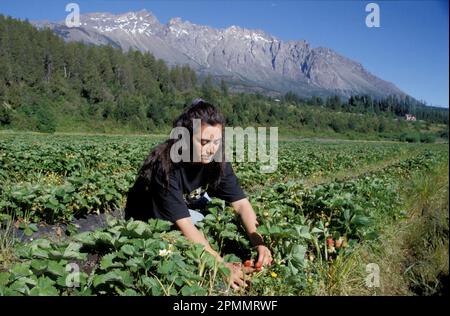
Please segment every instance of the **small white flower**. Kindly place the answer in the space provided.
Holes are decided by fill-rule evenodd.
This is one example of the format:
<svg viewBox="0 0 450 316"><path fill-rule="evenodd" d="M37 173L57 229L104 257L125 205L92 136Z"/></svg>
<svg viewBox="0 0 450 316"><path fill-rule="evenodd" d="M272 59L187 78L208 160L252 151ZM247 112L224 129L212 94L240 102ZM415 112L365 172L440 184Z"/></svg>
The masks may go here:
<svg viewBox="0 0 450 316"><path fill-rule="evenodd" d="M164 249L160 249L162 250L159 250L159 256L162 256L163 257L171 254L173 252L170 250Z"/></svg>

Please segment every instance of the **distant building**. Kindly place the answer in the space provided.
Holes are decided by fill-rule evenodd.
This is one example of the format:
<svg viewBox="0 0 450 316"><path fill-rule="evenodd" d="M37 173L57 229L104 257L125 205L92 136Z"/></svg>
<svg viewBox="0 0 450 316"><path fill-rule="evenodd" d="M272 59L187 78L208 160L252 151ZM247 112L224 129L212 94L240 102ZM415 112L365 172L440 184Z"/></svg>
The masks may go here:
<svg viewBox="0 0 450 316"><path fill-rule="evenodd" d="M406 121L416 121L416 117L414 115L410 114L406 114L405 117Z"/></svg>

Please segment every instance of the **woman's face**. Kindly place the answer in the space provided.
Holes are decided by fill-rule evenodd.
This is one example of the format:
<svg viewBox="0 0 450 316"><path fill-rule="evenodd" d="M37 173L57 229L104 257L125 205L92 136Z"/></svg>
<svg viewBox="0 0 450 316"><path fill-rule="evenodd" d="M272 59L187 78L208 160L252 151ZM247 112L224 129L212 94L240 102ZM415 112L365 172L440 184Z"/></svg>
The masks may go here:
<svg viewBox="0 0 450 316"><path fill-rule="evenodd" d="M200 133L198 133L193 137L194 157L194 161L199 161L204 164L210 163L219 148L221 144L222 138L222 125L219 124L215 125L202 124Z"/></svg>

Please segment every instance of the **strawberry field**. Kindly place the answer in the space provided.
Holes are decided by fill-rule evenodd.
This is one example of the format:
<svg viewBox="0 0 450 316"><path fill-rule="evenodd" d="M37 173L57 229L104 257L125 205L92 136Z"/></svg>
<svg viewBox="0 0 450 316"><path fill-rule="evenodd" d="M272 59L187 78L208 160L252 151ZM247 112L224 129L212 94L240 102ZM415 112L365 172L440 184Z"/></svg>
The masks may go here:
<svg viewBox="0 0 450 316"><path fill-rule="evenodd" d="M415 144L371 142L301 140L280 142L277 172L269 174L260 173L259 163L234 163L235 171L258 216L260 230L273 254L274 262L271 266L253 274L249 288L236 292L230 290L224 280L228 271L199 246L191 244L177 231L171 229L170 223L158 220L145 222L123 220L119 214L124 205L127 191L134 181L138 169L148 153L163 138L138 136L102 136L2 134L0 138L0 218L1 222L0 295L296 295L316 295L323 288L326 277L361 245L370 243L376 245L386 223L402 220L406 213L404 197L400 193L401 186L417 173L448 163L448 144ZM213 247L225 254L228 261L239 262L255 259L255 253L231 208L219 199L213 199L205 219L199 226ZM86 216L106 216L107 224L92 230L78 231L76 220ZM49 227L58 228L58 233L46 236L38 233ZM26 238L17 239L18 231Z"/></svg>

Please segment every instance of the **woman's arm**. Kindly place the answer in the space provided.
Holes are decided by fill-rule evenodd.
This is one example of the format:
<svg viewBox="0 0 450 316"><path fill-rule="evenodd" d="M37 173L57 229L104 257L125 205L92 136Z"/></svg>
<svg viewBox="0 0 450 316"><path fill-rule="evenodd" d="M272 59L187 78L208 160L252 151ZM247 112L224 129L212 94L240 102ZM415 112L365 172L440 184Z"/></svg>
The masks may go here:
<svg viewBox="0 0 450 316"><path fill-rule="evenodd" d="M270 251L264 244L262 236L257 232L257 228L258 224L256 215L248 199L246 198L230 203L236 212L240 217L243 224L245 228L251 243L256 249L258 253L258 259L255 265L257 269L261 268L264 265L270 265L272 262L272 256Z"/></svg>
<svg viewBox="0 0 450 316"><path fill-rule="evenodd" d="M212 248L207 240L201 232L194 226L192 222L191 217L187 217L177 220L175 223L179 229L187 239L199 244L203 245L207 251L213 255L219 262L223 262L223 258ZM231 270L231 275L229 281L232 287L236 289L241 286L244 287L246 286L246 281L245 274L252 272L251 269L246 268L244 271L242 268L231 263L224 263Z"/></svg>
<svg viewBox="0 0 450 316"><path fill-rule="evenodd" d="M212 248L207 240L201 232L194 226L192 222L191 217L187 217L177 220L175 223L179 229L187 239L193 241L194 243L198 243L204 246L206 250L214 256L218 261L222 262L223 258Z"/></svg>

